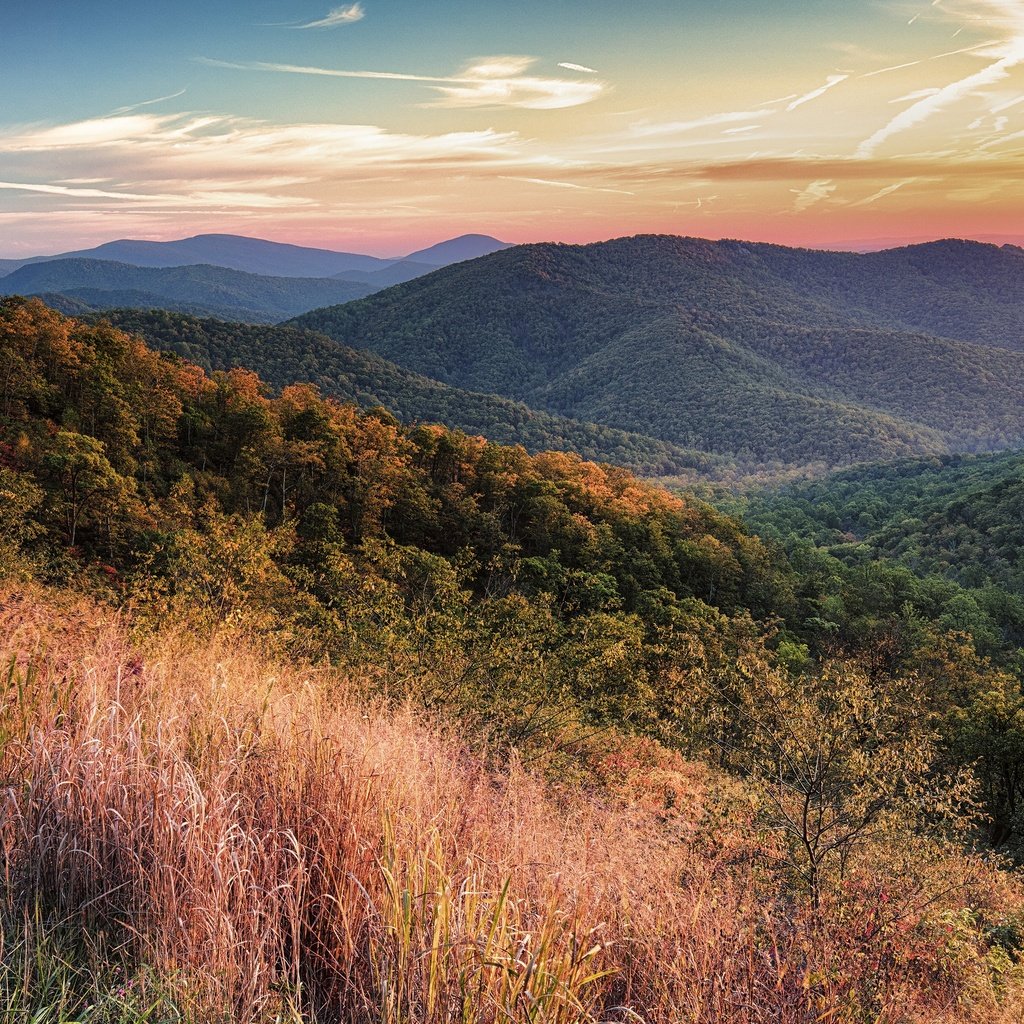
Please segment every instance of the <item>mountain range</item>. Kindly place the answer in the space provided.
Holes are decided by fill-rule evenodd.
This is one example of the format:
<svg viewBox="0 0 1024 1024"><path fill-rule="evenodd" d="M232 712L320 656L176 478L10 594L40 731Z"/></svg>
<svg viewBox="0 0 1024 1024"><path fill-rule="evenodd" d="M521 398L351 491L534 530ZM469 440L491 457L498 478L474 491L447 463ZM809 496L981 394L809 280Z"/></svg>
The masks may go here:
<svg viewBox="0 0 1024 1024"><path fill-rule="evenodd" d="M142 267L162 268L192 265L210 265L257 274L282 277L333 277L351 272L374 273L403 262L431 269L462 260L471 259L508 247L510 244L482 234L469 234L450 239L411 254L390 259L313 247L308 247L230 234L203 234L179 240L159 241L123 239L113 241L88 249L17 259L0 259L0 274L13 272L24 265L75 258L120 262Z"/></svg>
<svg viewBox="0 0 1024 1024"><path fill-rule="evenodd" d="M263 323L275 322L319 306L346 301L427 274L445 265L502 249L508 245L486 235L465 235L395 259L298 246L241 236L208 234L169 242L117 240L90 249L20 260L0 260L0 294L43 295L52 306L71 314L115 307L160 308L227 319Z"/></svg>
<svg viewBox="0 0 1024 1024"><path fill-rule="evenodd" d="M119 323L212 369L249 365L276 388L307 379L338 397L387 407L406 420L433 421L530 448L571 449L657 477L770 477L812 473L866 461L996 450L1024 443L1024 249L951 240L866 254L664 236L639 236L586 246L547 244L507 247L484 236L465 236L395 261L366 262L335 277L271 276L208 264L148 268L84 256L27 263L0 280L0 293L36 294L66 313L80 315L117 307L160 309L187 315L107 313ZM185 242L204 251L275 254L292 268L347 255L300 249L255 240L202 236ZM147 243L149 256L162 244L181 259L185 243ZM269 326L291 316L289 327Z"/></svg>
<svg viewBox="0 0 1024 1024"><path fill-rule="evenodd" d="M1024 441L1024 250L950 240L871 254L824 252L741 242L716 242L671 236L639 236L591 245L529 244L462 263L352 303L306 313L293 321L452 386L512 398L533 408L724 456L748 467L823 467L911 455L998 449Z"/></svg>

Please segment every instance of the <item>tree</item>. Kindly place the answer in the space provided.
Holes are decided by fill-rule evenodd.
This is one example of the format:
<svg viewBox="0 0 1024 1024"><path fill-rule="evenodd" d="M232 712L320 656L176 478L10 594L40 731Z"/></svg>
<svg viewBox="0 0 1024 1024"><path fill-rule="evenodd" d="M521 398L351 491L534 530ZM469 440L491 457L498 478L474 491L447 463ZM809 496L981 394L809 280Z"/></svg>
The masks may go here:
<svg viewBox="0 0 1024 1024"><path fill-rule="evenodd" d="M940 837L955 819L962 825L972 820L973 779L964 774L944 775L937 767L940 760L939 720L929 706L926 688L915 678L876 680L851 663L827 664L816 676L799 675L760 666L737 685L719 688L716 696L724 705L732 728L722 741L728 752L728 762L752 782L761 796L764 819L786 837L786 862L804 884L815 909L829 880L842 880L856 854L871 843Z"/></svg>
<svg viewBox="0 0 1024 1024"><path fill-rule="evenodd" d="M118 474L107 458L102 443L97 439L67 430L58 430L43 458L43 466L58 488L58 503L62 511L67 542L72 548L76 545L79 529L89 517L96 518L103 514L113 515L121 513L134 492L134 482Z"/></svg>

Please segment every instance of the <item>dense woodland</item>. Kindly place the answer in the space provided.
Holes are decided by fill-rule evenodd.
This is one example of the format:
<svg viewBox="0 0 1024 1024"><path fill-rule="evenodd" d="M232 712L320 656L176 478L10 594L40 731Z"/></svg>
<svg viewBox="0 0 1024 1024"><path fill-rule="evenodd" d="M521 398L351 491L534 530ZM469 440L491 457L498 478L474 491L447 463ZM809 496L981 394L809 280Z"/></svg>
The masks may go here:
<svg viewBox="0 0 1024 1024"><path fill-rule="evenodd" d="M533 453L549 450L573 451L588 459L614 463L646 477L731 478L739 469L733 461L638 434L537 411L520 402L453 387L405 369L370 352L343 345L318 332L282 326L257 326L182 315L160 310L106 310L101 318L142 337L153 348L174 352L210 371L244 367L253 370L277 391L299 380L315 384L325 396L367 407L384 406L404 423L426 422L439 423L501 443L521 444Z"/></svg>
<svg viewBox="0 0 1024 1024"><path fill-rule="evenodd" d="M793 547L810 541L851 565L866 565L883 560L897 561L919 574L946 578L981 593L1024 595L1024 534L1022 525L1024 457L1017 451L987 455L966 455L863 466L830 475L822 480L752 493L724 503L743 515L753 530Z"/></svg>
<svg viewBox="0 0 1024 1024"><path fill-rule="evenodd" d="M451 385L509 396L546 411L637 432L755 466L821 467L912 455L997 449L1024 439L1024 361L1018 315L1022 296L1021 252L973 243L946 242L863 255L659 236L641 236L588 246L526 245L453 267L357 302L304 314L295 321Z"/></svg>
<svg viewBox="0 0 1024 1024"><path fill-rule="evenodd" d="M1024 936L1013 860L1024 854L1024 696L1019 675L1024 603L1016 588L885 557L847 560L819 545L755 536L733 516L577 455L512 446L325 397L314 383L293 382L274 393L251 369L208 370L107 323L71 320L31 299L0 303L0 538L8 684L0 714L0 772L18 782L0 817L8 865L0 921L10 971L0 971L0 994L28 1020L44 1005L73 1020L88 1005L127 1021L151 1004L157 1019L297 1020L442 1020L730 1022L1011 1020L1021 1006L1017 958ZM162 345L223 366L217 331L169 316ZM258 354L264 338L257 328L237 343ZM969 469L963 486L988 486Z"/></svg>

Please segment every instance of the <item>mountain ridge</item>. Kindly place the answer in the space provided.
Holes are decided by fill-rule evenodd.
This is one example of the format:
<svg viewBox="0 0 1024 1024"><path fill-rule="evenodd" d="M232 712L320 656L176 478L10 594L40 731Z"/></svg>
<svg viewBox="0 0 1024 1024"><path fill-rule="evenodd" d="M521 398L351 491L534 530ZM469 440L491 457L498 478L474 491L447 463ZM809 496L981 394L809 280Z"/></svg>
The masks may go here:
<svg viewBox="0 0 1024 1024"><path fill-rule="evenodd" d="M277 278L202 264L163 268L138 267L127 263L75 258L27 265L0 279L0 294L61 294L73 299L80 298L91 306L173 304L202 308L229 318L273 322L310 308L325 298L343 301L367 295L374 289L368 284L325 278Z"/></svg>
<svg viewBox="0 0 1024 1024"><path fill-rule="evenodd" d="M346 273L367 274L385 270L395 264L420 262L431 268L503 248L509 244L485 235L468 235L443 241L416 253L396 258L384 258L317 247L303 246L247 236L218 233L205 233L185 238L165 241L118 239L90 248L49 255L34 256L19 260L0 260L0 274L9 273L28 265L72 258L104 259L153 268L164 268L202 264L276 277L335 277ZM417 255L427 256L417 261Z"/></svg>
<svg viewBox="0 0 1024 1024"><path fill-rule="evenodd" d="M948 240L874 254L834 253L757 243L646 235L581 246L547 243L520 246L449 267L362 300L301 315L293 321L455 386L504 395L533 407L747 460L839 465L905 455L997 448L1024 438L1024 332L1017 311L1024 306L1024 262L1017 253L982 243Z"/></svg>
<svg viewBox="0 0 1024 1024"><path fill-rule="evenodd" d="M240 365L253 370L276 389L307 379L326 395L366 407L382 406L405 423L431 422L507 444L520 444L532 453L547 450L572 451L592 460L615 463L648 476L693 476L726 472L729 467L720 458L648 437L554 415L499 396L458 389L400 367L372 353L344 346L321 334L285 327L230 323L166 311L106 310L101 317L120 329L143 338L150 347L179 355L209 371L225 371Z"/></svg>

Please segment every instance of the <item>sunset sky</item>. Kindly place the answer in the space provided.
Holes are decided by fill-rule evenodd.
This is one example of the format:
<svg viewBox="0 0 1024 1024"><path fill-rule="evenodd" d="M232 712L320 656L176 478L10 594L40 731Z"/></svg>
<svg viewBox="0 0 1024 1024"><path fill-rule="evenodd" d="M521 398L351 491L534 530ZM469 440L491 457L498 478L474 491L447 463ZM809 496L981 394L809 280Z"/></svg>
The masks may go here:
<svg viewBox="0 0 1024 1024"><path fill-rule="evenodd" d="M516 0L362 0L333 7L315 0L179 0L6 0L0 73L0 257L63 251L119 237L166 239L215 230L392 256L459 233L481 231L512 241L587 241L640 232L664 232L826 246L958 236L1024 240L1024 0Z"/></svg>

